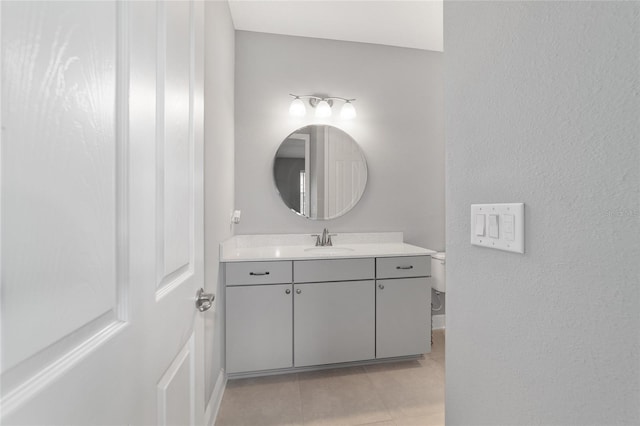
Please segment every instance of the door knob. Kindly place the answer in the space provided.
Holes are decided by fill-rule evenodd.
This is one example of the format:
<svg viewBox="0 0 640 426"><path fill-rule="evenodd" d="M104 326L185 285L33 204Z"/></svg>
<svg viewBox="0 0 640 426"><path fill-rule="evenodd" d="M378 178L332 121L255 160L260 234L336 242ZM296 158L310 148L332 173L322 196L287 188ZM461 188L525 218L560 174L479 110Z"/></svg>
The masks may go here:
<svg viewBox="0 0 640 426"><path fill-rule="evenodd" d="M195 304L197 309L201 312L204 312L211 308L212 305L215 298L215 294L205 293L203 288L201 288L197 291Z"/></svg>

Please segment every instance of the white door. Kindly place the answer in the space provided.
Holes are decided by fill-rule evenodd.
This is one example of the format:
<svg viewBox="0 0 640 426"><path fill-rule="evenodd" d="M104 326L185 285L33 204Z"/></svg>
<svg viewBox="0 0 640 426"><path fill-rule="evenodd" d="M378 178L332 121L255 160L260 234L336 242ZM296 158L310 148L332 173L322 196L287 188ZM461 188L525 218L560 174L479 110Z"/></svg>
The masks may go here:
<svg viewBox="0 0 640 426"><path fill-rule="evenodd" d="M201 313L195 310L194 295L203 282L202 203L202 57L203 5L199 2L4 2L0 3L2 48L1 225L1 423L6 424L200 424L203 416Z"/></svg>
<svg viewBox="0 0 640 426"><path fill-rule="evenodd" d="M328 127L325 136L325 211L325 217L336 217L351 209L360 198L366 182L366 167L361 153L358 147L347 134L333 127Z"/></svg>

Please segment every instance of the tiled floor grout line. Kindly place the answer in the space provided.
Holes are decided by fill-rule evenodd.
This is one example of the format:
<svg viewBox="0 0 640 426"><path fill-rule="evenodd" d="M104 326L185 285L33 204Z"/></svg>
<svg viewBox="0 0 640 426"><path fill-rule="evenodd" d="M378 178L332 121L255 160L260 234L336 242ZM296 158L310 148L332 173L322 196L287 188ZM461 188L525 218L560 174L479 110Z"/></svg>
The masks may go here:
<svg viewBox="0 0 640 426"><path fill-rule="evenodd" d="M295 373L295 379L297 391L298 403L299 410L298 410L300 418L299 419L299 423L300 425L304 425L304 410L301 391L300 386L300 378L298 373Z"/></svg>

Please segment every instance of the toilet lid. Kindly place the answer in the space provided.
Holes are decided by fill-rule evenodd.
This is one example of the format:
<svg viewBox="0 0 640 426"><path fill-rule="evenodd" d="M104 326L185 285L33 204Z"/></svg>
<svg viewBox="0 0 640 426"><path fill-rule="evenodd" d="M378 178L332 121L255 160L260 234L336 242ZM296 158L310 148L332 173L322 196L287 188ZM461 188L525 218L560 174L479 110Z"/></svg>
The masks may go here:
<svg viewBox="0 0 640 426"><path fill-rule="evenodd" d="M439 252L437 253L432 255L432 257L438 260L445 260L445 252Z"/></svg>

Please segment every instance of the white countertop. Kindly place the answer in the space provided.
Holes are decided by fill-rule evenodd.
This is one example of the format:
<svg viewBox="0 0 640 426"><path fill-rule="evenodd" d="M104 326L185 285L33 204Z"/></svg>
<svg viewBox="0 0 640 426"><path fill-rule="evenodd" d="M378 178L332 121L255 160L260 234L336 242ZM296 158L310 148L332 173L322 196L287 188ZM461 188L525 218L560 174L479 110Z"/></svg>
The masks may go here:
<svg viewBox="0 0 640 426"><path fill-rule="evenodd" d="M404 243L402 232L386 232L384 233L340 233L333 237L333 246L327 247L314 247L315 239L308 234L239 235L231 238L220 245L220 262L258 261L328 259L341 258L386 257L427 255L435 254L435 251Z"/></svg>

